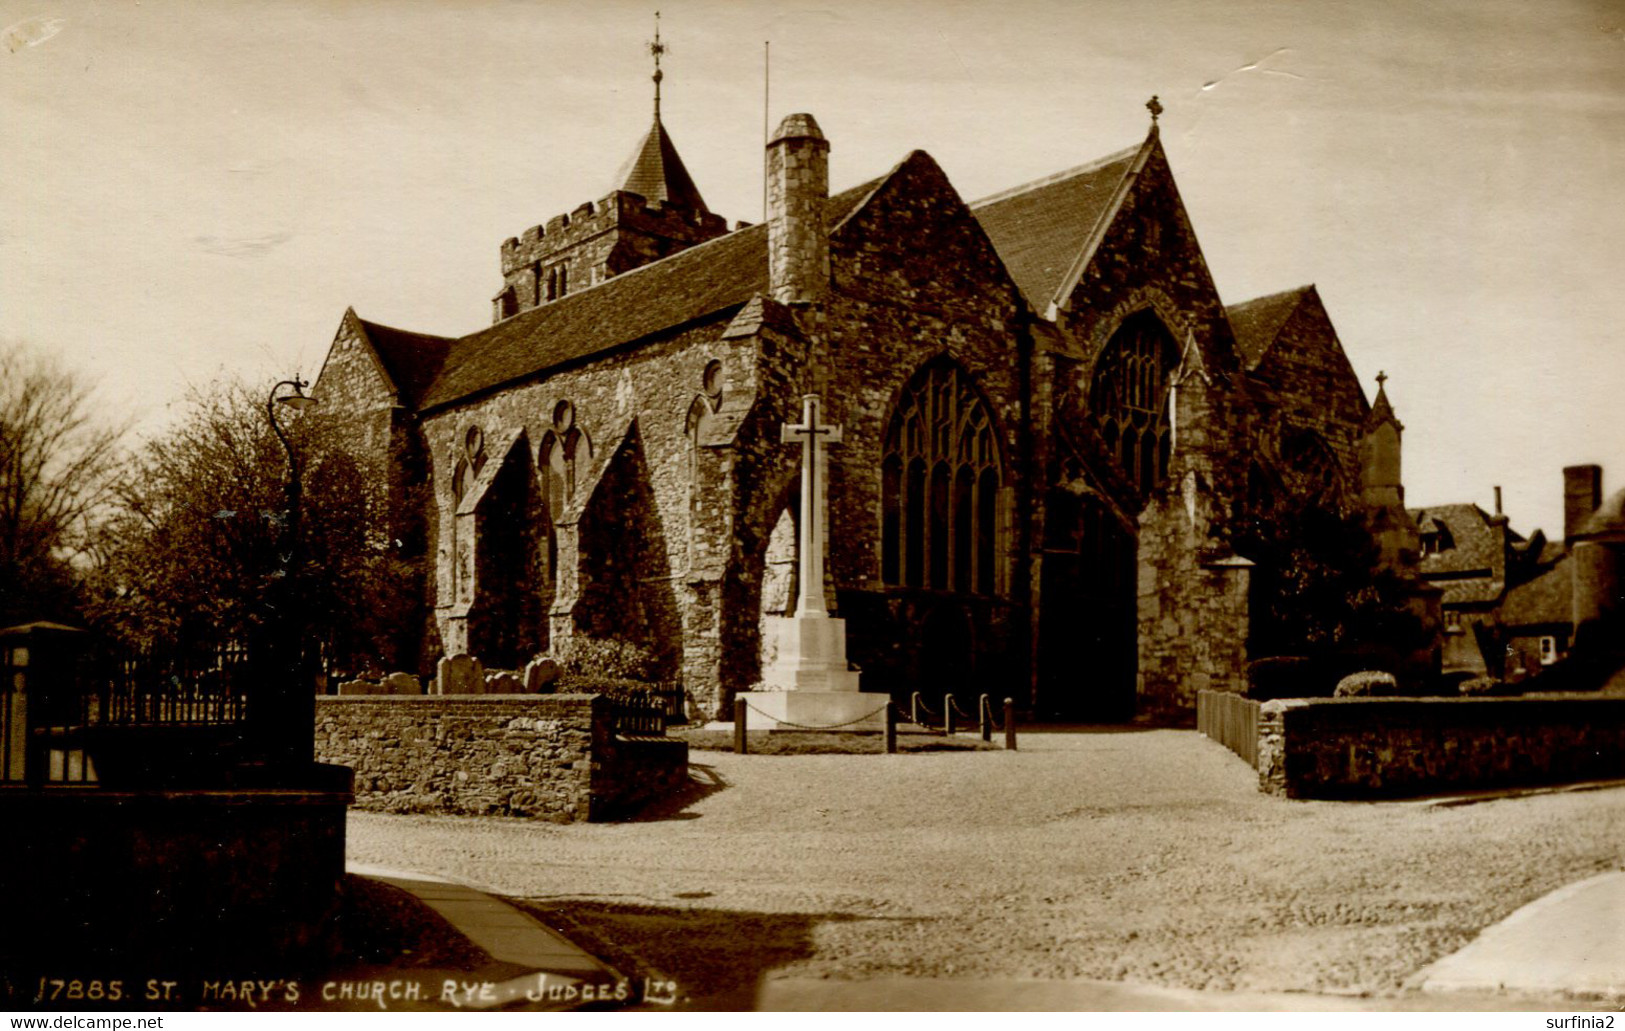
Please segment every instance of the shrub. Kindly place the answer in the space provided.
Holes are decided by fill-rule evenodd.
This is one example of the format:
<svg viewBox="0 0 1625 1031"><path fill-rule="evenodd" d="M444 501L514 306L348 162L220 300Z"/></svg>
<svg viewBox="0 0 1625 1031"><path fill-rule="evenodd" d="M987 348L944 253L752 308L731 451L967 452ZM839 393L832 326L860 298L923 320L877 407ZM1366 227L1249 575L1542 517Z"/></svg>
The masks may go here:
<svg viewBox="0 0 1625 1031"><path fill-rule="evenodd" d="M1303 656L1275 656L1253 660L1248 666L1248 698L1259 701L1268 701L1282 698L1309 697L1313 695L1312 686L1315 668L1313 660Z"/></svg>
<svg viewBox="0 0 1625 1031"><path fill-rule="evenodd" d="M1344 677L1337 683L1333 697L1362 697L1393 696L1398 694L1398 686L1396 678L1389 672L1377 670L1368 670L1354 673Z"/></svg>
<svg viewBox="0 0 1625 1031"><path fill-rule="evenodd" d="M1458 688L1460 694L1465 697L1484 696L1494 695L1502 689L1502 683L1499 679L1488 676L1479 676L1462 681Z"/></svg>
<svg viewBox="0 0 1625 1031"><path fill-rule="evenodd" d="M654 680L659 661L650 651L635 643L617 639L578 637L572 637L563 641L553 656L564 673L616 680L646 682Z"/></svg>

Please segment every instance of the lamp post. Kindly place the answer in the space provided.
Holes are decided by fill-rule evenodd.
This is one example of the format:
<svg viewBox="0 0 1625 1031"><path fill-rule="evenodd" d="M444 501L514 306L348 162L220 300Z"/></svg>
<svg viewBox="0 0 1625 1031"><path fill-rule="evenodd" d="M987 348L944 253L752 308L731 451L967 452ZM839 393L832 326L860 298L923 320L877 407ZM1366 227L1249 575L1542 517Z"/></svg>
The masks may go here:
<svg viewBox="0 0 1625 1031"><path fill-rule="evenodd" d="M278 406L301 412L317 401L303 392L307 384L297 377L273 385L266 405L267 417L286 454L288 467L285 488L284 546L281 550L283 567L273 589L271 640L272 654L262 696L267 704L259 722L264 736L260 743L267 759L280 758L292 764L308 764L314 760L313 740L315 713L314 686L304 678L303 636L295 587L299 566L301 472L295 448L277 417Z"/></svg>

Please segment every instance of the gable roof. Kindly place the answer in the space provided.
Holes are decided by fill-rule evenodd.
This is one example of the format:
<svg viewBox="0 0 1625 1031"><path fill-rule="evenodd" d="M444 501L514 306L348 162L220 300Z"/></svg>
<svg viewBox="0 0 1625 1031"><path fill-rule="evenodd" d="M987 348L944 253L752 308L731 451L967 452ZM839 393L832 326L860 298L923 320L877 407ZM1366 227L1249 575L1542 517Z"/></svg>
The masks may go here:
<svg viewBox="0 0 1625 1031"><path fill-rule="evenodd" d="M1500 611L1500 622L1507 626L1526 626L1542 624L1570 624L1573 618L1572 562L1565 556L1530 580L1515 587L1509 591Z"/></svg>
<svg viewBox="0 0 1625 1031"><path fill-rule="evenodd" d="M1257 367L1287 321L1313 289L1312 284L1261 297L1226 307L1225 311L1231 326L1237 350L1249 370Z"/></svg>
<svg viewBox="0 0 1625 1031"><path fill-rule="evenodd" d="M674 205L701 212L709 211L657 114L651 128L616 175L614 189L638 194L651 202Z"/></svg>
<svg viewBox="0 0 1625 1031"><path fill-rule="evenodd" d="M401 397L402 403L415 406L432 383L453 343L453 339L408 331L371 322L357 317L356 321Z"/></svg>
<svg viewBox="0 0 1625 1031"><path fill-rule="evenodd" d="M1143 143L1092 162L976 201L969 205L1032 308L1044 315L1080 256L1107 217L1122 186L1145 147Z"/></svg>
<svg viewBox="0 0 1625 1031"><path fill-rule="evenodd" d="M1418 568L1423 578L1435 580L1444 588L1444 603L1468 603L1496 601L1505 589L1506 563L1503 539L1492 523L1492 517L1474 504L1449 504L1408 510L1424 534L1429 532L1429 523L1442 523L1448 530L1454 546L1422 557ZM1508 527L1504 527L1507 540L1522 540Z"/></svg>
<svg viewBox="0 0 1625 1031"><path fill-rule="evenodd" d="M532 376L555 366L597 354L736 308L768 288L767 227L759 223L617 275L556 301L530 309L450 343L443 364L419 402L422 409L439 407L509 382ZM831 197L826 210L826 222L836 225L875 190L874 180Z"/></svg>

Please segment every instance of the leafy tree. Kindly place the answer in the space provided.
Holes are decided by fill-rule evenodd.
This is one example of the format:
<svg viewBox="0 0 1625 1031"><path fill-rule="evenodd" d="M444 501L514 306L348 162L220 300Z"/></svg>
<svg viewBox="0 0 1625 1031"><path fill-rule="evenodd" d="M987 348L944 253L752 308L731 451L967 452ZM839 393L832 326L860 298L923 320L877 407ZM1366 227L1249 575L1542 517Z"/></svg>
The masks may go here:
<svg viewBox="0 0 1625 1031"><path fill-rule="evenodd" d="M1256 562L1252 588L1249 650L1254 657L1305 656L1316 661L1318 679L1328 691L1340 675L1364 668L1376 668L1403 675L1412 657L1428 648L1428 630L1410 607L1415 585L1402 571L1382 564L1379 548L1362 506L1336 483L1311 483L1289 477L1286 483L1252 490L1235 544L1236 550Z"/></svg>
<svg viewBox="0 0 1625 1031"><path fill-rule="evenodd" d="M118 486L117 505L101 534L103 561L98 571L92 612L98 624L132 646L186 649L235 642L253 645L294 623L307 651L324 647L329 661L348 669L390 665L399 659L396 642L415 618L419 593L413 567L389 532L387 488L381 473L355 460L343 447L343 428L312 413L281 415L303 483L296 553L288 537L288 456L270 426L261 389L229 382L194 395L184 418L172 430L141 447Z"/></svg>
<svg viewBox="0 0 1625 1031"><path fill-rule="evenodd" d="M91 520L105 498L110 473L117 463L120 429L98 420L89 383L52 357L16 343L0 346L0 625L40 618L73 619L78 602L73 561L88 545Z"/></svg>

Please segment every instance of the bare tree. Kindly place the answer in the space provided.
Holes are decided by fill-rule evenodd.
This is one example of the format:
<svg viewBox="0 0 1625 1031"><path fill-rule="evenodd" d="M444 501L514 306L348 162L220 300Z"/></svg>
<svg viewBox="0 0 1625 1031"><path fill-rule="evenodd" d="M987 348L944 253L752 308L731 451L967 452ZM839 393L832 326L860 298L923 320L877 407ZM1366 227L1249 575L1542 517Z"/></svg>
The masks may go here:
<svg viewBox="0 0 1625 1031"><path fill-rule="evenodd" d="M90 519L106 496L110 473L117 463L121 429L106 423L95 409L90 383L52 357L20 343L0 344L0 620L70 615L73 607L72 557L88 544Z"/></svg>

